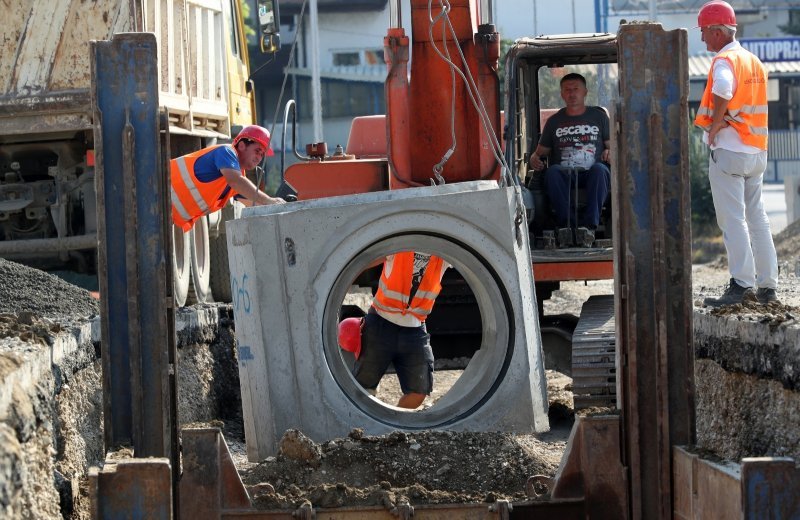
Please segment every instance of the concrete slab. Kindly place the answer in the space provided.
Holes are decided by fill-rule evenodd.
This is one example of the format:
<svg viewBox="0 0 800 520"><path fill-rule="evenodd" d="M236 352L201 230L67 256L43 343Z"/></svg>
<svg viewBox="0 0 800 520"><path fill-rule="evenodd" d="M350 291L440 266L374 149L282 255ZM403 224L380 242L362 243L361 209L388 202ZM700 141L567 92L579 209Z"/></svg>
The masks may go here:
<svg viewBox="0 0 800 520"><path fill-rule="evenodd" d="M528 432L548 430L546 390L527 232L515 226L519 194L514 188L498 188L495 182L482 181L322 199L247 209L241 219L229 222L227 228L245 429L249 459L256 461L274 453L282 433L289 428L298 428L317 442L344 435L356 426L375 436L394 430L436 429ZM339 308L355 277L372 263L394 252L406 250L424 251L442 256L463 275L479 302L482 326L482 345L457 383L431 408L410 412L386 405L365 392L352 377L335 339Z"/></svg>
<svg viewBox="0 0 800 520"><path fill-rule="evenodd" d="M787 225L792 223L800 218L800 174L796 175L790 175L785 177L781 192L784 196L784 220ZM765 204L769 212L770 207L765 197ZM773 233L777 233L780 230L776 230L773 224ZM772 222L772 217L770 214L771 224ZM767 188L765 185L765 194Z"/></svg>
<svg viewBox="0 0 800 520"><path fill-rule="evenodd" d="M742 373L755 376L760 379L777 381L789 390L800 391L800 324L795 317L775 315L772 320L762 314L748 316L739 314L724 316L717 316L705 309L694 309L694 324L695 352L697 359L712 359L727 371Z"/></svg>

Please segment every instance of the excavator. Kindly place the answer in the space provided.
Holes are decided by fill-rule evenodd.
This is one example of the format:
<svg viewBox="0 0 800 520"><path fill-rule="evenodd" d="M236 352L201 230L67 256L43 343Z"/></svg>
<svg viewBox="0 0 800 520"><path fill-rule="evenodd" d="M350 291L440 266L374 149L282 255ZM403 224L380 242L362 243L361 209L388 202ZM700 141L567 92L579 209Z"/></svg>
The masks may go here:
<svg viewBox="0 0 800 520"><path fill-rule="evenodd" d="M400 504L391 512L379 507L320 509L306 503L295 511L256 511L240 479L218 429L183 429L178 447L174 394L149 382L171 378L177 368L149 350L154 334L174 335L165 319L148 320L148 336L137 349L117 351L114 365L130 366L143 376L117 382L144 407L163 408L172 419L159 422L146 413L130 414L114 404L118 388L104 386L106 420L123 419L133 427L134 460L111 461L89 476L95 518L129 517L131 511L148 518L494 518L634 519L705 518L716 510L732 511L744 518L794 518L798 513L798 473L792 461L748 458L734 471L690 448L696 442L688 178L687 31L666 31L657 23L622 24L617 34L556 36L519 39L506 55L504 115L500 107L499 36L490 21L491 3L411 0L412 36L407 36L400 20L399 2L391 1L392 22L385 38L387 115L354 122L347 149L329 156L320 142L307 146L308 159L286 169L284 190L293 190L299 200L474 180L491 180L520 193L524 206L515 216L514 227L528 233L533 249L533 271L539 297L562 281L613 278L612 361L616 406L577 416L556 476L532 476L525 485L530 500L509 503L415 506ZM612 181L610 206L594 247L576 251L549 248L548 210L536 175L529 174L527 165L541 132L543 77L563 67L574 69L597 63L617 66L597 74L596 80L616 84L608 103L612 132ZM128 305L141 313L119 316L114 326L137 331L135 320L159 308L153 279L142 279ZM128 98L118 96L100 101L107 119L117 118L135 129L141 118L126 119ZM126 63L112 61L117 78L129 75L144 83L148 78L135 74L145 58L141 51ZM112 162L104 167L110 176L125 169L127 158L121 155ZM291 241L286 241L284 251L290 270L298 257ZM276 2L259 2L259 18L269 19ZM594 334L604 336L608 320L599 319ZM104 130L109 142L129 136ZM137 143L139 155L152 151L146 143ZM97 55L98 72L109 65ZM140 245L146 252L153 241L151 236ZM261 41L275 42L278 38L267 33ZM142 217L167 221L154 213Z"/></svg>
<svg viewBox="0 0 800 520"><path fill-rule="evenodd" d="M588 104L609 104L617 85L617 48L615 34L588 34L523 38L514 43L506 58L505 100L500 101L500 36L491 21L492 5L478 7L476 2L443 2L411 1L411 37L402 28L401 2L390 2L392 24L384 40L384 54L387 65L386 114L354 118L346 147L328 156L326 142L307 145L307 154L297 153L297 143L283 144L283 153L291 149L300 160L286 168L282 192L290 192L299 200L474 180L500 180L503 170L522 186L531 241L538 315L547 367L570 375L574 381L576 408L614 405L616 380L614 365L613 300L610 295L592 297L578 317L572 314L545 314L544 303L566 281L612 280L613 264L610 197L605 205L592 247L556 247L554 214L543 183L543 172L532 172L528 164L545 122L562 103L557 94L559 78L570 72L581 72L587 79L590 94ZM426 321L436 359L468 360L479 349L482 335L480 315L473 291L458 271L452 268L446 275L434 311ZM380 273L378 266L361 274L353 283L375 291ZM571 215L576 218L586 199L583 188L571 194ZM341 318L363 315L363 310L345 304ZM284 140L292 113L294 101L288 103L284 118ZM570 219L573 234L577 225L577 218Z"/></svg>

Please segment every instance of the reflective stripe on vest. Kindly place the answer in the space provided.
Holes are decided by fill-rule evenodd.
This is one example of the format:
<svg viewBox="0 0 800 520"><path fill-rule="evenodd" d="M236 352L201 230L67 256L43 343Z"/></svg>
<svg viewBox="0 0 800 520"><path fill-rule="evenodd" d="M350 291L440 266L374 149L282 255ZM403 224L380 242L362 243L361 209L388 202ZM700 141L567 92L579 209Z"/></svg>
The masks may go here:
<svg viewBox="0 0 800 520"><path fill-rule="evenodd" d="M763 150L767 150L768 129L767 73L763 66L754 55L742 49L733 49L719 53L714 59L708 77L707 83L695 121L695 125L709 132L713 119L713 77L714 65L718 59L726 59L731 65L737 84L735 93L729 102L723 118L736 130L743 143Z"/></svg>
<svg viewBox="0 0 800 520"><path fill-rule="evenodd" d="M385 262L373 304L376 309L383 312L406 315L410 314L420 321L424 321L432 310L435 300L441 289L441 280L445 270L445 263L441 258L431 255L426 269L417 291L409 303L414 265L414 252L402 252L394 254Z"/></svg>
<svg viewBox="0 0 800 520"><path fill-rule="evenodd" d="M196 220L205 215L222 208L235 193L232 189L221 200L220 197L229 186L223 175L208 183L198 181L194 172L194 165L199 158L224 145L215 145L172 160L170 164L172 213L174 223L185 231L190 230Z"/></svg>

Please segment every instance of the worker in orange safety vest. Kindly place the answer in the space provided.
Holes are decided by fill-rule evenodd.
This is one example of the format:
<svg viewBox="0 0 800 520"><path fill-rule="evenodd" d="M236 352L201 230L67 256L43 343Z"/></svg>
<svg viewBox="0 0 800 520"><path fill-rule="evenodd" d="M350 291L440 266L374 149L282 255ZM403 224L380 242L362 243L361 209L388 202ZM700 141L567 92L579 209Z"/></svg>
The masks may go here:
<svg viewBox="0 0 800 520"><path fill-rule="evenodd" d="M222 144L208 147L172 160L170 165L172 214L174 223L185 232L189 231L197 220L203 216L223 208L230 198L236 196L238 200L248 206L284 203L284 199L272 197L261 191L245 176L245 172L258 166L265 156L273 155L270 145L270 134L265 128L255 125L244 127L234 139L232 145Z"/></svg>
<svg viewBox="0 0 800 520"><path fill-rule="evenodd" d="M706 86L694 124L704 130L704 140L711 149L708 174L718 224L723 234L731 279L723 295L718 298L707 298L703 301L708 307L741 303L744 299L766 303L777 301L778 265L769 220L762 201L763 176L767 165L768 118L767 77L766 69L757 57L742 47L735 37L737 24L734 9L724 0L713 0L703 5L698 14L698 25L708 50L717 53L713 59Z"/></svg>
<svg viewBox="0 0 800 520"><path fill-rule="evenodd" d="M388 256L384 262L378 288L369 311L364 319L361 334L361 350L353 371L354 377L367 391L374 394L380 381L390 364L394 365L403 394L399 400L397 407L412 409L419 407L427 396L432 392L434 359L425 322L441 289L441 280L449 264L437 256L413 251L404 251Z"/></svg>

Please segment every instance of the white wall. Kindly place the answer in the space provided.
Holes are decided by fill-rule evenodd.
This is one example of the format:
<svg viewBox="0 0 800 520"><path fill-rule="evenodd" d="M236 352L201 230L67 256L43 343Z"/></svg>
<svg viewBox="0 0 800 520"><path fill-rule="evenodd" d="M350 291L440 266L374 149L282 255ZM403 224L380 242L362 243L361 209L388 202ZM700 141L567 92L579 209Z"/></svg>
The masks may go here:
<svg viewBox="0 0 800 520"><path fill-rule="evenodd" d="M319 13L319 29L320 67L324 70L333 67L333 52L338 51L373 49L383 49L383 39L386 35L390 22L388 3L383 12L345 13ZM402 20L408 36L410 36L410 7L404 3L403 7ZM308 18L306 15L306 31L309 31Z"/></svg>
<svg viewBox="0 0 800 520"><path fill-rule="evenodd" d="M594 0L502 0L495 0L496 22L502 38L513 40L522 37L543 34L558 34L579 32L595 32L596 28ZM763 15L739 16L740 25L737 38L773 37L780 36L781 32L777 27L788 23L788 11L765 11ZM704 52L706 48L700 39L700 33L696 26L696 12L678 14L658 13L656 21L661 23L666 30L681 28L688 28L689 55L693 55ZM649 13L642 12L634 16L609 16L607 23L608 32L617 32L620 20L624 18L628 21L649 19Z"/></svg>
<svg viewBox="0 0 800 520"><path fill-rule="evenodd" d="M495 0L496 17L495 21L502 38L514 40L521 37L532 36L543 34L556 34L590 32L595 32L594 0Z"/></svg>

